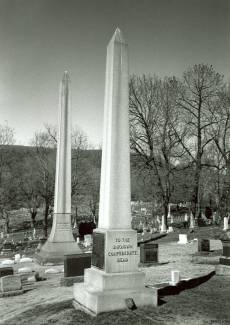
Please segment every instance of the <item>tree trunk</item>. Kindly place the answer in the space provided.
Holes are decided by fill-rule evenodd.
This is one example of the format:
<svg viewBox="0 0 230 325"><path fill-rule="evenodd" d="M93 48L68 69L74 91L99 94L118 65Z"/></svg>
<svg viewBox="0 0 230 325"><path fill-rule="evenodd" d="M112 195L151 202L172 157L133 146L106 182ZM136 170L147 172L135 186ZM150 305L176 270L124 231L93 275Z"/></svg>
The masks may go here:
<svg viewBox="0 0 230 325"><path fill-rule="evenodd" d="M49 206L47 203L45 206L44 218L43 227L43 233L45 238L49 237L48 236L48 218L49 210Z"/></svg>

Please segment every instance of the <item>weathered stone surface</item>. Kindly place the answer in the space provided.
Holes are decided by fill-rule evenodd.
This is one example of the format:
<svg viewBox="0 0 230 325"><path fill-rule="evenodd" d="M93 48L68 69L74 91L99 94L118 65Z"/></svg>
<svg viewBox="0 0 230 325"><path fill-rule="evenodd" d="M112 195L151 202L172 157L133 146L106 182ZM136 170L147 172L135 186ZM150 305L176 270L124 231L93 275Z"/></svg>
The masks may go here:
<svg viewBox="0 0 230 325"><path fill-rule="evenodd" d="M198 239L198 251L201 252L209 252L210 250L210 240L208 239Z"/></svg>
<svg viewBox="0 0 230 325"><path fill-rule="evenodd" d="M158 244L154 243L147 243L145 244L141 244L140 247L140 263L154 263L158 262Z"/></svg>
<svg viewBox="0 0 230 325"><path fill-rule="evenodd" d="M84 274L84 270L91 267L91 254L73 254L71 255L67 255L65 256L64 265L64 276L67 277L83 276Z"/></svg>
<svg viewBox="0 0 230 325"><path fill-rule="evenodd" d="M21 279L19 275L9 275L7 276L3 276L5 277L0 278L0 286L1 292L5 292L12 291L20 290L22 287L21 283Z"/></svg>

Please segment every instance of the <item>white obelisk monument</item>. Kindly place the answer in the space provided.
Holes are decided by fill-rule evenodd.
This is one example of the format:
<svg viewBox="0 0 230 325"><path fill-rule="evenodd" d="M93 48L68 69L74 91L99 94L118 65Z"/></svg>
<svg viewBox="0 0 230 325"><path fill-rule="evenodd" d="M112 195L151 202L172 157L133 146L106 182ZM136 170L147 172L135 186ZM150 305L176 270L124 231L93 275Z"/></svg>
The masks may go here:
<svg viewBox="0 0 230 325"><path fill-rule="evenodd" d="M93 314L126 308L126 299L132 298L137 306L157 305L157 295L155 291L145 288L144 284L145 274L138 270L139 256L139 250L137 246L137 232L131 229L130 175L129 121L128 57L128 49L120 30L117 28L107 48L107 56L104 109L104 125L101 172L99 218L98 228L94 230L93 239L92 264L91 269L85 269L84 283L74 284L74 304L76 308L81 308Z"/></svg>
<svg viewBox="0 0 230 325"><path fill-rule="evenodd" d="M71 220L71 118L70 95L70 79L67 71L65 71L61 84L60 93L59 122L58 137L56 161L55 193L54 198L54 211L52 229L49 237L46 243L42 247L37 259L42 263L47 262L57 262L55 263L63 262L65 254L75 254L82 253L78 245L75 241L72 233Z"/></svg>

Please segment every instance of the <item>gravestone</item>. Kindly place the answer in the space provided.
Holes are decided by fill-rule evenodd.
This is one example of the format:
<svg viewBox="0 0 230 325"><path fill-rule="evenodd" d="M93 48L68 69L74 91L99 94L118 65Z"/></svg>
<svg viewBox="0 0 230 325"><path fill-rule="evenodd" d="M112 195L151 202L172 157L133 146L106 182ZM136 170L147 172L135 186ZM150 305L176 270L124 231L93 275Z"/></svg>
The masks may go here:
<svg viewBox="0 0 230 325"><path fill-rule="evenodd" d="M176 270L172 270L171 273L171 281L169 282L171 286L172 285L174 286L177 285L180 281L180 271Z"/></svg>
<svg viewBox="0 0 230 325"><path fill-rule="evenodd" d="M0 288L1 292L5 292L21 290L22 289L21 280L20 276L18 275L6 275L8 276L1 277L0 280Z"/></svg>
<svg viewBox="0 0 230 325"><path fill-rule="evenodd" d="M107 48L106 82L105 90L103 144L102 153L99 213L98 228L94 230L92 258L92 267L84 270L84 283L74 284L74 305L77 309L82 308L89 313L97 314L114 310L126 309L126 298L133 299L137 307L148 305L152 306L157 305L157 290L145 288L145 273L138 270L139 256L139 250L137 246L137 232L131 228L130 159L129 136L129 122L128 49L121 32L118 28L114 34Z"/></svg>
<svg viewBox="0 0 230 325"><path fill-rule="evenodd" d="M179 234L179 241L176 243L181 244L187 244L188 243L187 234Z"/></svg>
<svg viewBox="0 0 230 325"><path fill-rule="evenodd" d="M209 252L210 250L210 240L208 239L198 239L198 252Z"/></svg>
<svg viewBox="0 0 230 325"><path fill-rule="evenodd" d="M142 243L144 244L140 244L140 263L147 264L157 263L158 261L158 244L154 243Z"/></svg>
<svg viewBox="0 0 230 325"><path fill-rule="evenodd" d="M0 267L0 278L8 275L13 275L14 273L14 271L12 267Z"/></svg>
<svg viewBox="0 0 230 325"><path fill-rule="evenodd" d="M87 247L91 246L92 244L92 235L90 234L86 234L88 235L84 235L84 246Z"/></svg>
<svg viewBox="0 0 230 325"><path fill-rule="evenodd" d="M86 253L84 254L76 254L66 255L64 261L64 278L61 278L61 285L66 286L70 286L74 283L83 281L84 270L91 267L91 254Z"/></svg>
<svg viewBox="0 0 230 325"><path fill-rule="evenodd" d="M228 222L229 218L228 217L224 217L224 226L223 230L226 231L228 230L229 226L228 227Z"/></svg>

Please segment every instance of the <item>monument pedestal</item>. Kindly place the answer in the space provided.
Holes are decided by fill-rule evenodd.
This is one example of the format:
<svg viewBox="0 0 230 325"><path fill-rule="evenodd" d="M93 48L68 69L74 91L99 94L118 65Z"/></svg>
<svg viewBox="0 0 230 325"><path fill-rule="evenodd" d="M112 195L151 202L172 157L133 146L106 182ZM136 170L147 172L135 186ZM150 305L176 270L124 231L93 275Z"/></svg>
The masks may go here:
<svg viewBox="0 0 230 325"><path fill-rule="evenodd" d="M84 278L84 283L74 284L74 304L75 308L80 308L91 314L96 315L103 312L122 309L126 309L126 299L131 298L133 299L137 307L149 305L156 306L158 298L156 290L144 287L145 273L138 271L139 255L139 249L137 246L137 234L135 230L113 229L95 229L93 237L92 268L85 269Z"/></svg>
<svg viewBox="0 0 230 325"><path fill-rule="evenodd" d="M82 251L79 246L77 242L75 242L72 232L70 217L72 216L68 213L55 213L53 219L53 223L51 232L49 237L45 244L41 248L40 252L35 254L35 258L40 265L46 264L44 263L63 264L64 262L64 256L68 254L82 254Z"/></svg>
<svg viewBox="0 0 230 325"><path fill-rule="evenodd" d="M70 254L82 254L82 252L79 246L76 242L50 242L48 239L47 241L42 247L40 251L41 252L36 253L34 257L37 262L42 265L46 263L52 263L57 265L59 264L63 264L65 255Z"/></svg>

